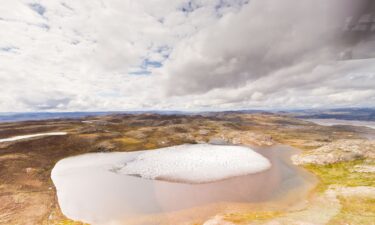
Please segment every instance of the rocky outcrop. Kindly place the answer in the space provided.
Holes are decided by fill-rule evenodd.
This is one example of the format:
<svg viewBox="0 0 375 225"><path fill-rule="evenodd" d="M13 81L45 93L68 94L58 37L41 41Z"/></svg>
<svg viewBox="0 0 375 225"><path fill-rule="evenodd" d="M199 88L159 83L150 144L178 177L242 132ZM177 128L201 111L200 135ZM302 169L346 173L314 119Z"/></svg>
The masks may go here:
<svg viewBox="0 0 375 225"><path fill-rule="evenodd" d="M213 137L210 139L216 142L219 140L223 143L228 143L238 145L246 145L250 146L254 145L259 146L270 146L275 144L275 143L272 138L273 137L264 134L247 131L222 130L219 134L219 135Z"/></svg>
<svg viewBox="0 0 375 225"><path fill-rule="evenodd" d="M103 141L99 143L94 147L96 147L96 151L99 152L110 152L115 150L116 148L116 146L112 143L108 141Z"/></svg>
<svg viewBox="0 0 375 225"><path fill-rule="evenodd" d="M314 150L309 151L298 155L294 155L292 158L293 163L297 165L309 164L313 164L324 165L329 164L346 161L350 161L358 159L367 158L375 158L375 141L371 140L339 140L323 146Z"/></svg>

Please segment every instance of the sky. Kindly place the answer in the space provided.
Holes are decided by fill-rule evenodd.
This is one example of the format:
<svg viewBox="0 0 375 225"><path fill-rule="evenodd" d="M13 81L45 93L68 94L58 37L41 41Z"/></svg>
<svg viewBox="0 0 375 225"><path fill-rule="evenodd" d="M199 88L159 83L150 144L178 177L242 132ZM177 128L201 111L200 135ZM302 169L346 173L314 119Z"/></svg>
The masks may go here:
<svg viewBox="0 0 375 225"><path fill-rule="evenodd" d="M370 0L160 0L2 0L0 8L0 112L39 111L103 111L126 110L207 110L316 108L321 107L375 107L375 3Z"/></svg>

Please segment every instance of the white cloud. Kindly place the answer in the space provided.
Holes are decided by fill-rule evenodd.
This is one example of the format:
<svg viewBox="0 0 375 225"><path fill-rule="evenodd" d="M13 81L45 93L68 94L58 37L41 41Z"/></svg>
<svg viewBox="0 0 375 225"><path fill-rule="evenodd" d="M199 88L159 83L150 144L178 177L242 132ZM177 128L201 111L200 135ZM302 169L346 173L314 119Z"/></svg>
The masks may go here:
<svg viewBox="0 0 375 225"><path fill-rule="evenodd" d="M4 0L0 9L0 111L77 110L175 109L201 109L262 107L356 106L361 105L374 106L375 67L373 59L336 62L340 55L355 54L370 57L374 49L372 38L343 33L343 27L348 14L347 9L353 9L353 0L314 1L310 0L286 0L282 2L275 0L231 0L175 0L142 1L120 0L97 1L51 0Z"/></svg>

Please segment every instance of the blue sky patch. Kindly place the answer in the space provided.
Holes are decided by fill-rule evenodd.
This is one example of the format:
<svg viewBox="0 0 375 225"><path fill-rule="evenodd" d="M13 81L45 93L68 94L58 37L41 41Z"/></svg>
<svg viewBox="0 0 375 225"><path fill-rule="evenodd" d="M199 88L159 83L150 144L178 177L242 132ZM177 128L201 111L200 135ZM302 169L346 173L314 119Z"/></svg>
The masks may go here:
<svg viewBox="0 0 375 225"><path fill-rule="evenodd" d="M146 69L150 68L148 67L156 68L160 68L162 65L162 63L158 61L152 61L148 59L144 59L146 60L143 60L141 67L141 68Z"/></svg>
<svg viewBox="0 0 375 225"><path fill-rule="evenodd" d="M3 47L0 47L0 51L3 52L8 52L15 53L19 48L12 46L7 46Z"/></svg>
<svg viewBox="0 0 375 225"><path fill-rule="evenodd" d="M34 11L39 14L39 15L44 16L45 11L46 13L46 8L40 4L36 3L33 3L29 4L29 7Z"/></svg>
<svg viewBox="0 0 375 225"><path fill-rule="evenodd" d="M138 70L140 71L135 71L127 73L130 75L141 75L139 76L144 75L151 75L151 72L146 70Z"/></svg>
<svg viewBox="0 0 375 225"><path fill-rule="evenodd" d="M199 8L200 8L200 6L196 4L196 3L192 1L188 1L188 2L182 5L179 9L186 14L192 13L194 11Z"/></svg>

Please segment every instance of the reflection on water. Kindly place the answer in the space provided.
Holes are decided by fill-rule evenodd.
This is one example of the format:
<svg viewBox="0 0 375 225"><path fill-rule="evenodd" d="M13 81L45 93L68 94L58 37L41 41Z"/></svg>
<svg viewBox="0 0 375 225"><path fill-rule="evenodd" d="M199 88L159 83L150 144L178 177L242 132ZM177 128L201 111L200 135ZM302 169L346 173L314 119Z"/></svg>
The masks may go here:
<svg viewBox="0 0 375 225"><path fill-rule="evenodd" d="M144 215L167 213L190 208L225 202L245 203L254 202L258 203L273 200L285 195L288 191L300 188L306 185L306 178L301 171L286 162L294 151L286 146L276 146L255 149L260 153L268 158L272 164L271 169L260 173L232 178L211 183L199 184L187 184L145 179L114 173L106 164L107 160L115 158L123 153L99 153L101 157L96 154L88 154L79 157L98 161L93 166L73 167L69 170L69 174L64 181L64 190L59 189L60 184L55 184L57 188L59 203L63 213L70 218L94 224L107 224L113 221L123 221L132 217L137 217Z"/></svg>

